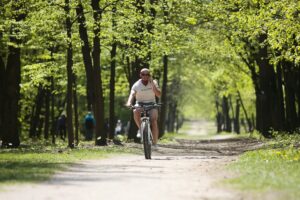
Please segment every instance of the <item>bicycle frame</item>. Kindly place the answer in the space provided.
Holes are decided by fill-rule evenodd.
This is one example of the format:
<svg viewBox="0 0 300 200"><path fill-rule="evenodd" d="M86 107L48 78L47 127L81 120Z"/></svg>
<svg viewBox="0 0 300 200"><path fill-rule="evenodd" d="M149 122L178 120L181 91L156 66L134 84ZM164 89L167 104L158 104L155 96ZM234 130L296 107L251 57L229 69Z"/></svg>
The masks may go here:
<svg viewBox="0 0 300 200"><path fill-rule="evenodd" d="M143 144L144 137L143 139L144 135L142 133L143 133L145 128L149 129L148 130L148 135L147 140L152 146L153 137L151 129L151 124L149 110L145 111L145 110L140 114L142 114L141 119L140 134L141 132L141 141ZM146 123L147 125L147 127L143 127L145 126Z"/></svg>

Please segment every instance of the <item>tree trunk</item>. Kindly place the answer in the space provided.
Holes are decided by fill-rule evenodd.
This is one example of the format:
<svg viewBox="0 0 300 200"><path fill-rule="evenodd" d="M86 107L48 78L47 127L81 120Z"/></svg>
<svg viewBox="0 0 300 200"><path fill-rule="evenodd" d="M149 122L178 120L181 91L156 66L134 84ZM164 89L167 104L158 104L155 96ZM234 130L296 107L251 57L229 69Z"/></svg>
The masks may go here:
<svg viewBox="0 0 300 200"><path fill-rule="evenodd" d="M138 76L139 72L142 68L143 64L142 60L140 58L136 57L135 60L135 62L132 62L130 66L132 67L131 72L131 79L130 83L131 83L130 87L138 80ZM128 139L134 139L135 142L140 142L140 139L136 137L138 128L135 123L133 115L131 115L130 126L128 135Z"/></svg>
<svg viewBox="0 0 300 200"><path fill-rule="evenodd" d="M20 86L19 88L21 77L21 50L19 46L21 44L21 40L18 35L20 31L18 26L18 22L24 20L27 13L21 12L23 4L20 4L17 0L13 0L11 8L13 14L14 12L13 18L16 22L11 25L10 34L10 41L13 45L8 45L8 54L4 82L5 88L3 98L4 96L3 111L4 115L2 115L3 120L3 124L2 129L3 130L2 137L2 146L11 147L18 147L20 144L19 133L18 126L19 128L18 120L18 116L19 106L18 106L20 94Z"/></svg>
<svg viewBox="0 0 300 200"><path fill-rule="evenodd" d="M174 102L167 104L169 105L168 114L168 124L167 128L168 132L174 132L175 128L176 114L177 108L176 103L172 103Z"/></svg>
<svg viewBox="0 0 300 200"><path fill-rule="evenodd" d="M235 133L240 134L240 125L239 121L240 111L240 103L239 99L236 99L236 107L234 121L234 132L237 132Z"/></svg>
<svg viewBox="0 0 300 200"><path fill-rule="evenodd" d="M167 101L167 91L168 73L168 55L164 55L163 58L163 77L162 90L161 101L162 105L160 110L160 114L159 131L159 135L160 139L164 134L165 132L166 120L166 115L168 102Z"/></svg>
<svg viewBox="0 0 300 200"><path fill-rule="evenodd" d="M101 73L100 54L101 56L100 39L100 28L101 18L102 12L99 6L99 0L92 0L93 15L94 21L94 36L93 40L94 46L92 54L94 69L93 73L94 75L94 83L95 89L94 94L95 92L94 99L94 111L96 123L95 133L96 135L95 145L107 145L107 134L105 130L104 121L104 101L102 85Z"/></svg>
<svg viewBox="0 0 300 200"><path fill-rule="evenodd" d="M52 75L51 80L51 125L52 123L51 128L52 144L55 144L56 141L55 140L56 125L55 114L55 98L53 93L54 89L54 79Z"/></svg>
<svg viewBox="0 0 300 200"><path fill-rule="evenodd" d="M70 9L69 0L65 0L65 8L64 6L66 17L66 25L68 42L67 47L67 66L66 64L67 70L67 125L68 141L68 145L70 148L74 148L74 140L73 121L73 111L72 107L73 89L73 69L72 71L73 64L73 60L72 39L71 25L72 26L70 15Z"/></svg>
<svg viewBox="0 0 300 200"><path fill-rule="evenodd" d="M231 95L230 94L228 99L229 101L229 108L231 111L232 115L232 119L231 122L233 120L234 122L235 118L235 114L233 106L232 99Z"/></svg>
<svg viewBox="0 0 300 200"><path fill-rule="evenodd" d="M255 91L256 98L255 100L256 116L255 118L253 112L252 115L252 123L250 120L252 127L252 129L248 131L253 131L255 127L258 131L257 126L257 124L260 123L261 119L260 104L261 106L260 99L260 86L257 72L255 67L254 60L251 60L251 62L246 62L247 65L251 73L251 76L253 84ZM247 113L245 108L243 104L243 102L240 96L240 102L245 114ZM250 124L249 121L248 124ZM256 120L256 124L255 122ZM249 127L250 129L250 126Z"/></svg>
<svg viewBox="0 0 300 200"><path fill-rule="evenodd" d="M295 88L296 84L295 77L294 79L295 75L293 68L293 64L290 62L285 61L284 63L283 61L283 65L284 73L283 71L284 77L284 81L285 95L286 115L286 131L293 132L296 128L297 120L296 101L295 97L296 93Z"/></svg>
<svg viewBox="0 0 300 200"><path fill-rule="evenodd" d="M79 123L78 110L78 106L77 89L77 78L75 73L73 73L73 92L74 108L74 112L75 128L75 136L76 146L78 146L79 142Z"/></svg>
<svg viewBox="0 0 300 200"><path fill-rule="evenodd" d="M145 0L134 0L134 5L136 10L136 14L141 15L142 17L142 18L137 20L135 27L136 35L135 33L133 38L132 36L133 47L138 51L141 51L147 44L145 39L144 36L144 32L146 29L146 25L144 20L143 19L144 13L145 15L145 7L144 9L145 4ZM142 68L149 68L149 63L147 59L149 55L148 53L148 55L144 57L140 55L137 54L133 63L132 66L134 70L132 70L134 76L132 77L134 81L135 82L138 78L139 73Z"/></svg>
<svg viewBox="0 0 300 200"><path fill-rule="evenodd" d="M116 121L115 116L115 78L116 57L116 52L117 46L116 42L113 42L111 52L111 67L110 84L110 114L109 125L110 123L109 132L109 138L112 139L114 138L115 124Z"/></svg>
<svg viewBox="0 0 300 200"><path fill-rule="evenodd" d="M159 131L159 138L160 138L165 134L166 120L167 111L168 101L167 96L168 90L167 86L168 80L168 55L165 53L164 52L163 59L163 79L162 88L161 101L162 105L160 111ZM169 24L169 10L167 2L164 0L163 3L163 10L164 20L164 24L167 25ZM165 32L165 35L168 36L168 34L169 33Z"/></svg>
<svg viewBox="0 0 300 200"><path fill-rule="evenodd" d="M86 75L86 80L87 84L86 85L87 105L87 109L88 111L92 111L92 105L94 97L93 95L94 93L94 83L92 59L91 54L91 50L89 42L87 29L86 26L86 21L84 13L84 9L82 5L81 0L78 0L78 3L76 9L77 16L77 20L79 25L79 36L83 43L81 49L82 52L85 69Z"/></svg>
<svg viewBox="0 0 300 200"><path fill-rule="evenodd" d="M269 130L273 127L277 120L278 115L274 111L274 107L278 106L277 97L276 79L274 69L272 65L270 65L269 61L268 50L266 45L262 46L267 38L267 34L261 34L258 39L258 41L261 45L253 47L249 41L244 40L248 47L244 49L248 51L252 54L246 59L243 58L244 62L246 63L250 70L255 90L256 98L256 129L260 132L266 137L271 137ZM255 65L259 66L258 67L258 74L257 72Z"/></svg>
<svg viewBox="0 0 300 200"><path fill-rule="evenodd" d="M135 71L133 71L134 69L134 67L132 67L133 61L132 63L130 59L127 55L125 58L124 72L125 71L127 79L129 83L129 92L130 92L132 87L134 83L134 79L133 79ZM133 117L133 113L131 112L129 123L128 138L129 140L133 139L137 142L138 142L138 138L136 138L137 131L138 129L136 125ZM126 48L128 48L127 46ZM126 52L126 49L125 50Z"/></svg>
<svg viewBox="0 0 300 200"><path fill-rule="evenodd" d="M259 79L260 89L259 93L258 100L260 104L258 111L260 116L260 119L257 124L257 129L266 137L270 137L271 135L269 131L273 127L273 123L275 115L273 108L277 106L275 101L276 97L276 83L275 74L273 66L269 64L268 53L267 46L265 46L260 48L258 52L255 56L255 59L259 68ZM266 35L261 35L259 39L260 43L263 44L267 37Z"/></svg>
<svg viewBox="0 0 300 200"><path fill-rule="evenodd" d="M217 128L217 133L223 132L222 131L222 127L223 123L222 118L223 120L222 112L220 112L219 107L220 107L218 99L216 98L215 104L216 106L216 114L217 112L216 116Z"/></svg>
<svg viewBox="0 0 300 200"><path fill-rule="evenodd" d="M252 112L251 118L252 130L256 129L255 118L254 112L253 114Z"/></svg>
<svg viewBox="0 0 300 200"><path fill-rule="evenodd" d="M1 56L0 57L0 141L2 137L3 127L2 129L3 125L3 115L4 113L3 114L4 94L4 85L5 69L5 64Z"/></svg>
<svg viewBox="0 0 300 200"><path fill-rule="evenodd" d="M298 69L300 68L296 69L296 73L297 85L296 89L297 93L297 101L298 107L297 105L298 109L298 115L297 128L300 128L300 69Z"/></svg>
<svg viewBox="0 0 300 200"><path fill-rule="evenodd" d="M38 128L37 135L38 138L41 139L42 131L44 124L44 119L42 116L39 120Z"/></svg>
<svg viewBox="0 0 300 200"><path fill-rule="evenodd" d="M116 65L116 59L117 43L115 37L113 37L111 53L110 51L111 58L110 75L110 98L109 113L110 111L109 118L109 125L110 123L109 130L109 138L112 139L114 138L116 120L115 117L115 81L116 69L115 71ZM114 33L116 26L115 14L116 16L116 5L114 5L112 12L112 29Z"/></svg>
<svg viewBox="0 0 300 200"><path fill-rule="evenodd" d="M38 92L36 98L35 105L32 112L33 113L30 125L30 129L29 134L30 138L37 138L38 136L37 129L39 125L40 121L41 112L45 95L45 91L42 87L41 84L38 89Z"/></svg>
<svg viewBox="0 0 300 200"><path fill-rule="evenodd" d="M47 141L49 137L49 127L50 111L50 92L51 92L49 88L46 89L45 102L45 122L44 133L44 137Z"/></svg>
<svg viewBox="0 0 300 200"><path fill-rule="evenodd" d="M151 20L148 21L146 25L147 30L150 35L153 35L154 25L156 14L157 13L155 7L157 3L157 0L149 0L150 6L150 11L149 16ZM146 64L145 67L150 68L149 63L151 60L152 53L151 50L152 41L150 40L148 40L148 47L147 54L144 60ZM146 1L142 1L144 5L145 2Z"/></svg>
<svg viewBox="0 0 300 200"><path fill-rule="evenodd" d="M243 102L243 100L239 91L237 91L239 101L241 105L244 112L245 117L247 122L248 128L249 129L246 131L251 132L253 131L253 127L250 119L248 116L248 114Z"/></svg>
<svg viewBox="0 0 300 200"><path fill-rule="evenodd" d="M222 109L224 125L223 131L230 132L232 131L231 123L230 114L229 116L229 111L228 98L224 96L223 95L222 102Z"/></svg>
<svg viewBox="0 0 300 200"><path fill-rule="evenodd" d="M277 119L275 123L276 125L276 130L282 131L283 129L284 131L285 119L285 115L284 102L283 87L282 89L283 84L282 77L282 69L280 64L277 64L276 69L277 74L276 77L277 80L276 81L277 95L278 107L274 108L276 109L277 117Z"/></svg>

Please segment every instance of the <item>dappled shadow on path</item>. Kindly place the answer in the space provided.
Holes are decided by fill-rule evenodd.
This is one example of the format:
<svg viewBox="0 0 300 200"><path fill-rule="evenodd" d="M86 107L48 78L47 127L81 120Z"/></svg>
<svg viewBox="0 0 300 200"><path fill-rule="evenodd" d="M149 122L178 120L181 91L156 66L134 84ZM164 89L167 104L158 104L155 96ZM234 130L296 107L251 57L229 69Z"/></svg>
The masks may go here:
<svg viewBox="0 0 300 200"><path fill-rule="evenodd" d="M84 161L71 166L68 170L61 173L56 174L54 178L43 184L60 186L72 185L90 184L102 182L117 182L126 183L126 181L130 179L139 180L147 179L150 181L158 178L158 175L155 175L154 171L161 171L162 167L158 165L149 165L149 162L142 163L137 161L144 161L143 157L139 157L130 164L124 158L124 162L120 162L120 158L115 163L113 158L108 162L106 162L106 159L97 161L93 160L89 161Z"/></svg>
<svg viewBox="0 0 300 200"><path fill-rule="evenodd" d="M199 140L177 139L175 140L176 142L169 144L159 144L159 148L153 152L156 155L182 156L189 156L193 155L200 156L230 156L239 155L245 152L261 148L265 145L263 142L255 139L249 138L229 138L225 139L219 139ZM142 146L137 144L127 144L127 146L138 148L142 148Z"/></svg>

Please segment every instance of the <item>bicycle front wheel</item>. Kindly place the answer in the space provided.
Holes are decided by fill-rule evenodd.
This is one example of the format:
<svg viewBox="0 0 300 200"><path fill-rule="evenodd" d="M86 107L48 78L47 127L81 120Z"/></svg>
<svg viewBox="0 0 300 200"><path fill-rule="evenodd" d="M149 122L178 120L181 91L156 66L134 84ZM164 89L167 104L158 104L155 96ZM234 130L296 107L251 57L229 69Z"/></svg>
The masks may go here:
<svg viewBox="0 0 300 200"><path fill-rule="evenodd" d="M149 125L150 126L148 121L144 121L146 122L142 122L143 132L142 131L143 137L143 143L145 158L147 159L151 159L151 140L149 134L150 134L149 129L150 129Z"/></svg>

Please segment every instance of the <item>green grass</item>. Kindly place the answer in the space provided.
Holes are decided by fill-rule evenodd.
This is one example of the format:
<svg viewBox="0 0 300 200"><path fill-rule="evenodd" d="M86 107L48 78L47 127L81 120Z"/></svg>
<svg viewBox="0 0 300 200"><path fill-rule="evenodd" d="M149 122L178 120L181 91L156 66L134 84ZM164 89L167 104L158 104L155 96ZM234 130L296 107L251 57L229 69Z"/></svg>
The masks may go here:
<svg viewBox="0 0 300 200"><path fill-rule="evenodd" d="M30 147L21 148L15 149L0 149L0 185L3 184L7 185L8 184L21 183L36 182L43 181L48 179L56 172L65 169L72 164L81 160L94 159L98 159L103 158L114 155L124 153L135 153L134 150L128 149L124 147L113 146L101 147L93 147L89 144L85 144L90 147L80 147L73 149L66 148L57 146L48 146L44 147L37 145Z"/></svg>
<svg viewBox="0 0 300 200"><path fill-rule="evenodd" d="M300 150L295 147L298 141L298 136L296 136L292 139L282 139L282 138L269 141L268 149L254 151L243 154L238 161L229 166L229 169L239 175L239 177L227 180L226 183L236 188L259 192L277 191L281 195L278 199L297 199L300 195Z"/></svg>

